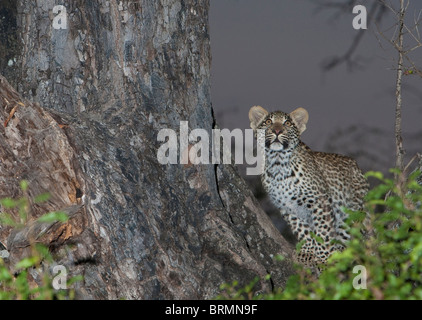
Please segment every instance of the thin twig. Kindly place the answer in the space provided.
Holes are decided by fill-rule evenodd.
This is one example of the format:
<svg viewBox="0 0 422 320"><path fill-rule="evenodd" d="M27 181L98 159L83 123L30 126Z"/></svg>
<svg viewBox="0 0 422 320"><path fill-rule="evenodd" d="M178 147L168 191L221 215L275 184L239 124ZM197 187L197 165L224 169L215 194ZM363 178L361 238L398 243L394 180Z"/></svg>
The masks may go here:
<svg viewBox="0 0 422 320"><path fill-rule="evenodd" d="M403 147L402 132L401 126L402 120L402 86L403 66L404 60L403 43L404 33L403 35L404 25L405 10L404 0L400 0L400 9L398 18L399 18L398 22L399 26L398 41L397 47L398 53L398 66L397 70L396 91L396 101L395 124L396 153L396 167L402 172L404 167L403 160L405 152Z"/></svg>

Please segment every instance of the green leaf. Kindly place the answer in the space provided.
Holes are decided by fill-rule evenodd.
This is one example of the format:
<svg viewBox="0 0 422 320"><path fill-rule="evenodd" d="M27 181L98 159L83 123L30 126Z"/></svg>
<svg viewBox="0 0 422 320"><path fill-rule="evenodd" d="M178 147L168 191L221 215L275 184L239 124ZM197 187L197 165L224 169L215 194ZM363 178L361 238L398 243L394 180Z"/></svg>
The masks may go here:
<svg viewBox="0 0 422 320"><path fill-rule="evenodd" d="M384 178L384 176L382 172L376 171L369 171L364 174L364 175L366 178L371 177L373 177L379 180L383 180Z"/></svg>
<svg viewBox="0 0 422 320"><path fill-rule="evenodd" d="M347 212L349 215L349 219L352 221L360 222L364 221L365 217L366 217L366 213L361 211L353 211L347 210Z"/></svg>
<svg viewBox="0 0 422 320"><path fill-rule="evenodd" d="M278 254L274 256L274 260L277 261L284 261L285 259L286 258L282 255L280 254Z"/></svg>
<svg viewBox="0 0 422 320"><path fill-rule="evenodd" d="M14 227L18 225L17 224L13 217L10 214L6 213L0 213L0 225L5 225Z"/></svg>
<svg viewBox="0 0 422 320"><path fill-rule="evenodd" d="M17 204L13 199L9 198L3 198L5 199L0 199L0 203L3 207L11 209L11 208L15 208Z"/></svg>
<svg viewBox="0 0 422 320"><path fill-rule="evenodd" d="M34 202L37 203L41 203L46 201L50 199L50 193L43 193L39 195L34 198Z"/></svg>
<svg viewBox="0 0 422 320"><path fill-rule="evenodd" d="M82 275L77 275L75 276L70 278L67 282L67 286L69 287L75 283L78 282L83 281L83 279L84 279Z"/></svg>
<svg viewBox="0 0 422 320"><path fill-rule="evenodd" d="M394 212L395 211L391 212L386 212L381 215L379 219L379 221L384 222L390 222L395 221L399 218L400 214L398 212Z"/></svg>
<svg viewBox="0 0 422 320"><path fill-rule="evenodd" d="M10 281L14 278L12 276L6 267L2 266L0 266L0 281Z"/></svg>
<svg viewBox="0 0 422 320"><path fill-rule="evenodd" d="M319 236L318 236L313 232L311 231L310 233L311 237L315 239L318 243L323 244L324 242L323 238Z"/></svg>
<svg viewBox="0 0 422 320"><path fill-rule="evenodd" d="M385 200L379 199L375 199L373 200L368 200L367 203L371 205L386 205Z"/></svg>
<svg viewBox="0 0 422 320"><path fill-rule="evenodd" d="M19 209L19 215L21 219L21 222L26 223L28 215L29 209L29 202L27 198L20 198L17 202Z"/></svg>
<svg viewBox="0 0 422 320"><path fill-rule="evenodd" d="M22 191L26 191L28 188L28 181L26 180L22 180L20 183L20 187Z"/></svg>
<svg viewBox="0 0 422 320"><path fill-rule="evenodd" d="M296 245L296 252L299 253L302 247L305 243L305 240L303 240L299 241Z"/></svg>
<svg viewBox="0 0 422 320"><path fill-rule="evenodd" d="M380 185L379 185L368 192L365 198L368 200L381 200L387 192L391 190L391 186L390 185L382 184Z"/></svg>
<svg viewBox="0 0 422 320"><path fill-rule="evenodd" d="M38 262L39 261L38 257L32 256L23 259L16 264L16 268L19 269L26 269L35 266Z"/></svg>
<svg viewBox="0 0 422 320"><path fill-rule="evenodd" d="M44 260L44 259L49 262L52 262L53 260L53 259L47 246L44 245L40 243L37 243L35 246L36 249L39 256Z"/></svg>
<svg viewBox="0 0 422 320"><path fill-rule="evenodd" d="M63 212L57 211L59 212L51 212L44 215L39 218L38 219L39 222L44 222L48 223L57 222L66 222L69 218L67 214Z"/></svg>
<svg viewBox="0 0 422 320"><path fill-rule="evenodd" d="M26 271L23 271L19 273L19 274L16 278L15 284L16 286L17 291L19 294L19 298L23 300L25 300L29 299L30 290Z"/></svg>

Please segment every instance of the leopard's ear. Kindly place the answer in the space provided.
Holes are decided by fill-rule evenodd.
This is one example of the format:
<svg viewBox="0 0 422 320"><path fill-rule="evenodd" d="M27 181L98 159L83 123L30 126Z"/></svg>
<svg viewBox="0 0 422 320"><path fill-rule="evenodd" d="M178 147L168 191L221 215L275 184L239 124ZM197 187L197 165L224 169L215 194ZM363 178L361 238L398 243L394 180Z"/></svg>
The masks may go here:
<svg viewBox="0 0 422 320"><path fill-rule="evenodd" d="M255 130L256 130L259 125L264 118L268 115L268 111L267 111L263 108L260 106L254 106L250 109L249 113L250 127Z"/></svg>
<svg viewBox="0 0 422 320"><path fill-rule="evenodd" d="M308 121L309 117L309 115L306 109L302 108L297 108L297 109L291 112L290 115L290 116L298 129L300 134L302 134L306 129L306 125Z"/></svg>

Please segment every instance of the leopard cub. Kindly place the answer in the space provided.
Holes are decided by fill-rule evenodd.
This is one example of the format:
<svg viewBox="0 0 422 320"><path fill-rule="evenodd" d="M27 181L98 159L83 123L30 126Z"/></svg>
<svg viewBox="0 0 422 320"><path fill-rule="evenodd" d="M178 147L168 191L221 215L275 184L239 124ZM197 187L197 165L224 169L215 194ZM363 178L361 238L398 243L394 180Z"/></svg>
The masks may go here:
<svg viewBox="0 0 422 320"><path fill-rule="evenodd" d="M299 261L309 266L325 263L333 251L343 249L344 243L349 237L344 221L347 216L340 208L345 207L354 210L361 210L363 205L363 199L368 190L368 184L355 160L341 155L313 151L300 140L300 135L305 131L309 116L305 109L299 108L288 114L280 111L269 112L260 106L253 106L249 112L250 126L256 132L257 142L261 146L265 156L262 183L272 202L277 207L297 238L302 244L298 257Z"/></svg>

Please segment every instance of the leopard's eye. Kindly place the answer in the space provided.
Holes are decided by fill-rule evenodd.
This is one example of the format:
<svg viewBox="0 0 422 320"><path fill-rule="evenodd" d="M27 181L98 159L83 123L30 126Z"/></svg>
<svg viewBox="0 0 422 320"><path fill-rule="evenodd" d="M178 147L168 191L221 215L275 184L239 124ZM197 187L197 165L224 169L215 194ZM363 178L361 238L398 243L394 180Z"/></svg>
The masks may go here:
<svg viewBox="0 0 422 320"><path fill-rule="evenodd" d="M266 125L268 125L272 124L272 120L271 119L267 119L265 122Z"/></svg>
<svg viewBox="0 0 422 320"><path fill-rule="evenodd" d="M292 125L291 121L287 120L284 122L284 126L285 125L290 127Z"/></svg>

